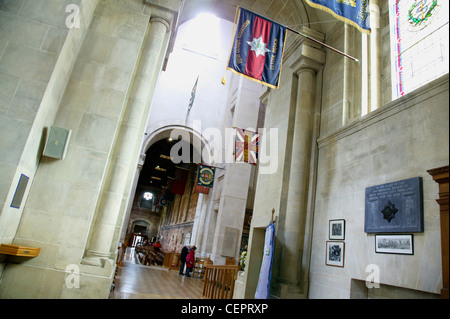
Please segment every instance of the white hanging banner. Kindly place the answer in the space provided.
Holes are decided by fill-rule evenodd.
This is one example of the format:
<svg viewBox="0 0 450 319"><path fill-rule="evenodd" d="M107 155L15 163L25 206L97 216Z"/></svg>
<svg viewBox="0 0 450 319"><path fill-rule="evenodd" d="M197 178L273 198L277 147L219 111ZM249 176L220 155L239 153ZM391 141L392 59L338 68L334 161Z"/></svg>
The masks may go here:
<svg viewBox="0 0 450 319"><path fill-rule="evenodd" d="M271 277L272 273L273 260L274 252L274 243L275 227L272 221L266 228L264 249L263 256L257 288L255 294L255 299L269 299Z"/></svg>

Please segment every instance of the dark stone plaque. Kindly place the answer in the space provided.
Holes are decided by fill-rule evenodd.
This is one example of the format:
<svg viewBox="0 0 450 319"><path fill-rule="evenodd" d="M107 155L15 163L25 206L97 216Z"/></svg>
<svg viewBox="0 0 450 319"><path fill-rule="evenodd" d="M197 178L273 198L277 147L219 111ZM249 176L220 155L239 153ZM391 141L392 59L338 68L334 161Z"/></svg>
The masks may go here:
<svg viewBox="0 0 450 319"><path fill-rule="evenodd" d="M25 193L29 178L23 174L21 174L13 199L10 206L11 207L19 209L22 202L23 197Z"/></svg>
<svg viewBox="0 0 450 319"><path fill-rule="evenodd" d="M365 197L365 233L392 233L415 232L424 232L423 213L423 198L422 181L421 177L417 177L409 179L375 186L366 188Z"/></svg>

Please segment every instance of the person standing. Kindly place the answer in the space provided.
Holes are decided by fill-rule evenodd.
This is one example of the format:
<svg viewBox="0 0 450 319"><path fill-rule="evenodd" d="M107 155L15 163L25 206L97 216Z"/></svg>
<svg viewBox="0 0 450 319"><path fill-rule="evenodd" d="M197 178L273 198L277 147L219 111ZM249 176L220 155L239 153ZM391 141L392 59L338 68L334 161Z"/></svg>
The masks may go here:
<svg viewBox="0 0 450 319"><path fill-rule="evenodd" d="M180 268L179 273L180 275L184 275L184 269L186 262L186 258L189 252L190 245L185 245L182 249L180 256Z"/></svg>
<svg viewBox="0 0 450 319"><path fill-rule="evenodd" d="M186 257L186 277L192 277L188 274L193 270L195 263L195 254L196 246L193 246L190 250L188 255Z"/></svg>
<svg viewBox="0 0 450 319"><path fill-rule="evenodd" d="M159 252L160 251L162 246L161 245L160 241L159 240L155 242L152 246L154 250Z"/></svg>

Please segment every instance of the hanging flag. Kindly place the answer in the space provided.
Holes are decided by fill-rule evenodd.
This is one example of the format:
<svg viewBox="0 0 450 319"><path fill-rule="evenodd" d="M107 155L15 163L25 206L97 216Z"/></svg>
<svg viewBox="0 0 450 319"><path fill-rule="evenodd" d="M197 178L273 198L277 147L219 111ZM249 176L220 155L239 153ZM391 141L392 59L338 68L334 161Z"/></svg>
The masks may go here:
<svg viewBox="0 0 450 319"><path fill-rule="evenodd" d="M270 287L272 271L273 264L274 248L274 241L275 227L272 221L266 228L264 248L262 264L261 265L259 278L255 295L255 299L269 299L270 293Z"/></svg>
<svg viewBox="0 0 450 319"><path fill-rule="evenodd" d="M195 187L195 191L199 193L208 194L210 189L211 188L212 188L214 183L215 167L212 167L204 165L199 165L197 173L197 182Z"/></svg>
<svg viewBox="0 0 450 319"><path fill-rule="evenodd" d="M257 164L259 138L259 134L254 132L242 129L236 128L235 151L235 162L244 162L255 165Z"/></svg>
<svg viewBox="0 0 450 319"><path fill-rule="evenodd" d="M239 17L236 27L232 49L227 69L245 77L276 89L278 88L285 43L286 33L286 27L265 18L245 9L238 7L237 12Z"/></svg>
<svg viewBox="0 0 450 319"><path fill-rule="evenodd" d="M159 201L159 206L160 206L164 207L168 205L168 198L165 196L161 196L160 200Z"/></svg>
<svg viewBox="0 0 450 319"><path fill-rule="evenodd" d="M184 195L185 189L189 174L189 170L181 169L177 169L175 174L175 178L172 184L171 191L171 193L175 194Z"/></svg>
<svg viewBox="0 0 450 319"><path fill-rule="evenodd" d="M364 33L370 33L369 12L369 0L305 0L311 6L327 12L331 14L338 19L344 22L352 25Z"/></svg>
<svg viewBox="0 0 450 319"><path fill-rule="evenodd" d="M197 87L198 83L199 76L197 76L197 78L191 93L191 96L188 108L188 112L190 111L194 103L195 98L196 94Z"/></svg>

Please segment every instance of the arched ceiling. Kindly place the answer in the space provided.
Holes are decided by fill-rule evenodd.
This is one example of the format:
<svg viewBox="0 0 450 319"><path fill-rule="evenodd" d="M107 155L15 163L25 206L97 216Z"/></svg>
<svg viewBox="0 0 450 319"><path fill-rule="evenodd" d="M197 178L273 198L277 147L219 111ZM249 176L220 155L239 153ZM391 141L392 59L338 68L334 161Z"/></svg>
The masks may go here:
<svg viewBox="0 0 450 319"><path fill-rule="evenodd" d="M336 23L342 23L326 12L311 7L303 0L211 0L185 0L184 6L179 22L179 25L186 21L193 18L198 14L204 12L208 12L213 13L219 17L233 22L234 20L237 5L252 11L295 30L300 30L302 26L305 26L319 32L325 33L335 27Z"/></svg>

